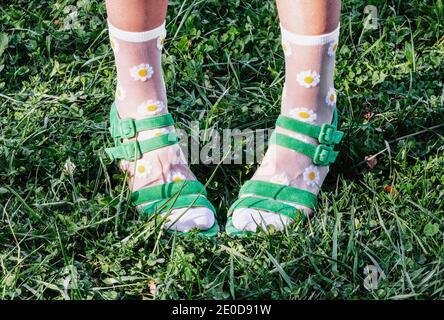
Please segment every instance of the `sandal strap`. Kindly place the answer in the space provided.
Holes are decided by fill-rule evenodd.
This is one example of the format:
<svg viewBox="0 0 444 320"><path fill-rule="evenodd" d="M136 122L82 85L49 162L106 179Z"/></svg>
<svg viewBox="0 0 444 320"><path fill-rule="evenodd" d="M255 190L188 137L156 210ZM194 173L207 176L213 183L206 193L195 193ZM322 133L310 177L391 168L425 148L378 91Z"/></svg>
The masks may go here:
<svg viewBox="0 0 444 320"><path fill-rule="evenodd" d="M281 115L278 118L276 124L277 126L294 132L303 134L318 140L320 144L331 145L339 143L343 137L344 133L341 131L337 130L337 112L335 108L334 113L334 119L332 124L325 123L321 126L314 125L301 121Z"/></svg>
<svg viewBox="0 0 444 320"><path fill-rule="evenodd" d="M130 118L125 118L121 119L118 114L115 103L113 103L110 112L110 126L109 130L116 146L105 150L111 160L121 159L134 161L141 158L143 154L157 149L176 144L180 142L177 133L173 131L160 136L141 141L133 140L122 142L122 139L130 139L136 137L137 133L142 131L171 126L175 123L170 113L138 120ZM216 211L213 205L206 197L207 193L203 184L196 180L189 180L178 182L172 182L145 188L131 193L131 203L134 207L144 203L151 202L142 208L141 212L146 215L150 215L157 212L159 213L173 209L189 207L205 207L211 210L215 216ZM216 219L214 225L210 229L199 232L206 237L215 236L219 231L219 226Z"/></svg>
<svg viewBox="0 0 444 320"><path fill-rule="evenodd" d="M331 124L326 123L320 126L314 125L281 115L278 118L276 124L279 127L317 139L320 144L316 146L274 131L270 139L270 143L285 147L301 153L313 159L313 164L321 166L327 166L335 162L339 152L333 150L335 144L338 144L342 139L345 134L341 131L337 130L338 122L338 117L337 110L335 107L333 114L333 120Z"/></svg>
<svg viewBox="0 0 444 320"><path fill-rule="evenodd" d="M112 138L117 139L122 139L120 138L129 139L135 137L137 133L142 131L170 126L174 125L174 121L172 115L168 113L161 115L148 118L136 120L131 118L120 118L116 108L115 103L112 104L110 115L110 128L109 128Z"/></svg>
<svg viewBox="0 0 444 320"><path fill-rule="evenodd" d="M152 138L142 141L131 140L123 143L116 147L106 148L105 150L107 154L112 160L121 159L132 161L140 159L143 154L151 151L178 143L178 137L176 132L170 132L170 133L161 135L161 136Z"/></svg>
<svg viewBox="0 0 444 320"><path fill-rule="evenodd" d="M303 217L304 215L301 210L294 207L290 205L271 199L262 198L249 196L237 199L229 209L228 216L231 216L234 210L241 208L247 208L268 211L283 215L295 220L299 217Z"/></svg>
<svg viewBox="0 0 444 320"><path fill-rule="evenodd" d="M293 187L269 182L256 180L249 180L244 184L239 193L241 195L246 195L253 194L259 196L270 198L280 201L291 202L297 204L303 205L309 208L314 209L317 203L317 196L311 192Z"/></svg>
<svg viewBox="0 0 444 320"><path fill-rule="evenodd" d="M161 200L168 199L180 193L180 196L195 195L199 194L205 196L207 195L205 188L203 184L196 180L185 180L187 181L176 182L172 182L168 183L145 188L137 191L132 192L131 197L132 206L136 206L146 202L156 201Z"/></svg>
<svg viewBox="0 0 444 320"><path fill-rule="evenodd" d="M270 139L270 143L273 144L288 148L303 154L313 159L313 163L320 166L327 166L335 162L339 152L333 150L333 147L328 145L322 144L315 146L290 137L286 135L278 133L274 131Z"/></svg>
<svg viewBox="0 0 444 320"><path fill-rule="evenodd" d="M168 199L164 199L148 205L142 208L141 212L146 215L150 215L154 213L162 213L173 209L177 209L189 207L205 207L211 210L215 215L215 208L211 203L205 196L201 195L188 195L182 196L182 195L176 198L173 197Z"/></svg>

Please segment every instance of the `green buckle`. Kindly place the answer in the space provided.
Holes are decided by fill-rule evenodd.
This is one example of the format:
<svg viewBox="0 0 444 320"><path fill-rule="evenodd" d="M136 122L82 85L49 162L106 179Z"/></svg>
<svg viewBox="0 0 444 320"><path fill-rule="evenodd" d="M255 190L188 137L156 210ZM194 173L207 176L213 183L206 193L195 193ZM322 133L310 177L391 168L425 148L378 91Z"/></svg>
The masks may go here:
<svg viewBox="0 0 444 320"><path fill-rule="evenodd" d="M121 145L121 147L125 155L125 159L129 160L133 159L134 160L140 159L142 155L142 154L139 143L135 140L130 141L126 142L125 143Z"/></svg>
<svg viewBox="0 0 444 320"><path fill-rule="evenodd" d="M316 147L315 153L313 159L313 163L317 165L324 166L328 166L330 163L331 156L331 152L333 152L333 148L334 147L323 144L321 144Z"/></svg>
<svg viewBox="0 0 444 320"><path fill-rule="evenodd" d="M135 122L133 119L129 118L123 118L125 119L121 119L120 125L121 135L122 138L128 138L126 139L133 138L136 134L136 129Z"/></svg>
<svg viewBox="0 0 444 320"><path fill-rule="evenodd" d="M343 137L344 136L344 132L342 131L336 131L333 141L333 143L338 144L339 144Z"/></svg>
<svg viewBox="0 0 444 320"><path fill-rule="evenodd" d="M330 144L334 143L334 135L336 131L336 129L334 126L327 123L324 123L321 128L321 129L320 133L318 137L318 141L322 144L330 145Z"/></svg>

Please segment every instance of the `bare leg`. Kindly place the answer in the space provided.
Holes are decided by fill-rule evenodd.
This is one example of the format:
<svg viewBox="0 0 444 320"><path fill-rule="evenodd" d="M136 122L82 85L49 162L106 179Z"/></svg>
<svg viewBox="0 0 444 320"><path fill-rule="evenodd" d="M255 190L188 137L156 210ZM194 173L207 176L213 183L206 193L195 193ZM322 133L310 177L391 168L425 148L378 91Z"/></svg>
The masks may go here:
<svg viewBox="0 0 444 320"><path fill-rule="evenodd" d="M289 0L277 0L276 2L281 25L291 32L302 35L318 35L328 33L336 29L339 23L339 20L341 8L341 0L297 0L293 1Z"/></svg>
<svg viewBox="0 0 444 320"><path fill-rule="evenodd" d="M133 32L140 32L153 29L162 24L165 19L167 11L168 0L106 0L106 8L109 21L115 26L120 29Z"/></svg>
<svg viewBox="0 0 444 320"><path fill-rule="evenodd" d="M317 125L331 122L336 102L336 95L333 83L333 76L337 43L330 43L311 45L286 41L283 30L282 43L285 55L286 76L281 108L281 114L302 121ZM253 180L267 181L290 186L308 191L317 194L328 172L328 166L317 166L313 165L312 159L298 152L276 145L270 145L263 162L254 175ZM292 34L297 36L310 36L310 39L318 39L338 28L341 4L341 0L276 0L281 26L287 34ZM273 224L279 229L291 222L290 218L270 212L251 209L236 209L233 214L233 224L237 229L255 231L258 224L266 225ZM276 131L314 145L318 145L317 140L277 127ZM298 205L307 215L312 211L306 207Z"/></svg>

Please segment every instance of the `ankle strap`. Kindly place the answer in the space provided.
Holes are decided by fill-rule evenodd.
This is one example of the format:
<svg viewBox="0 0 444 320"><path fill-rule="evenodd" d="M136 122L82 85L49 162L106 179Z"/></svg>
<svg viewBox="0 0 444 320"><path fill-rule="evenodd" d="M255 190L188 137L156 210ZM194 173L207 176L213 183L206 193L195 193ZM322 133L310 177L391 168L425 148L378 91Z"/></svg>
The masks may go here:
<svg viewBox="0 0 444 320"><path fill-rule="evenodd" d="M327 166L335 162L338 152L334 151L332 146L322 144L315 146L276 132L274 132L270 139L270 143L278 145L296 151L305 155L312 158L314 164L321 166Z"/></svg>
<svg viewBox="0 0 444 320"><path fill-rule="evenodd" d="M109 34L114 37L121 40L129 42L133 42L137 43L144 42L160 37L166 37L165 21L159 26L151 30L140 32L134 32L126 31L119 29L111 24L109 20L108 21Z"/></svg>
<svg viewBox="0 0 444 320"><path fill-rule="evenodd" d="M163 115L137 120L130 118L121 119L118 114L115 103L113 103L110 112L110 126L109 130L113 139L114 139L115 147L105 149L105 151L112 160L121 159L133 161L141 158L142 154L164 147L178 143L179 140L176 132L173 131L165 134L142 141L131 140L122 143L121 139L127 139L134 138L138 132L152 129L165 127L173 125L174 123L172 116L168 113Z"/></svg>
<svg viewBox="0 0 444 320"><path fill-rule="evenodd" d="M335 108L334 112L332 124L325 123L321 126L314 125L291 118L281 115L278 118L276 124L277 126L294 132L303 134L318 140L320 144L330 145L339 143L343 137L344 133L341 131L337 130L337 124L338 120L337 111Z"/></svg>
<svg viewBox="0 0 444 320"><path fill-rule="evenodd" d="M112 138L117 139L123 138L128 139L135 137L137 133L143 131L153 129L166 127L174 125L174 121L171 114L168 113L166 114L138 120L130 118L120 118L117 111L115 104L111 105L110 118L110 126L109 130L111 134Z"/></svg>
<svg viewBox="0 0 444 320"><path fill-rule="evenodd" d="M134 161L140 159L142 155L148 152L178 143L178 137L175 132L171 132L160 136L141 141L131 140L120 144L119 146L105 149L108 156L113 160L122 159L130 161Z"/></svg>
<svg viewBox="0 0 444 320"><path fill-rule="evenodd" d="M334 151L334 145L339 143L343 137L344 133L341 131L337 130L338 119L337 110L334 110L332 125L326 123L321 126L312 125L298 120L281 115L278 118L276 124L279 127L317 139L321 143L317 146L304 142L281 133L273 132L273 133L270 139L270 144L275 144L298 152L310 157L315 165L327 166L335 162L339 152Z"/></svg>

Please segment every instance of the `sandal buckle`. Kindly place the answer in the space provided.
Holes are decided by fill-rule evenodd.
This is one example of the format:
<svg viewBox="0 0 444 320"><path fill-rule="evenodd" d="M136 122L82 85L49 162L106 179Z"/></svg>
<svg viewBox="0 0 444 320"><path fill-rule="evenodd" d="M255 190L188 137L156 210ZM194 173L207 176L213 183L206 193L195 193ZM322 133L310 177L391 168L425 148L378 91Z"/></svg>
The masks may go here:
<svg viewBox="0 0 444 320"><path fill-rule="evenodd" d="M120 127L121 133L121 137L124 138L128 138L126 139L133 138L136 134L136 128L134 120L130 118L123 118L125 119L121 119Z"/></svg>
<svg viewBox="0 0 444 320"><path fill-rule="evenodd" d="M323 144L319 144L316 148L313 159L313 163L317 165L324 166L326 166L330 164L331 152L332 152L334 147Z"/></svg>
<svg viewBox="0 0 444 320"><path fill-rule="evenodd" d="M334 126L327 123L324 123L321 128L320 135L319 133L318 141L322 144L329 145L333 143L334 143L334 135L336 131L336 129Z"/></svg>
<svg viewBox="0 0 444 320"><path fill-rule="evenodd" d="M135 140L131 140L131 141L126 142L122 145L124 152L126 160L136 160L141 158L142 154L139 143Z"/></svg>

